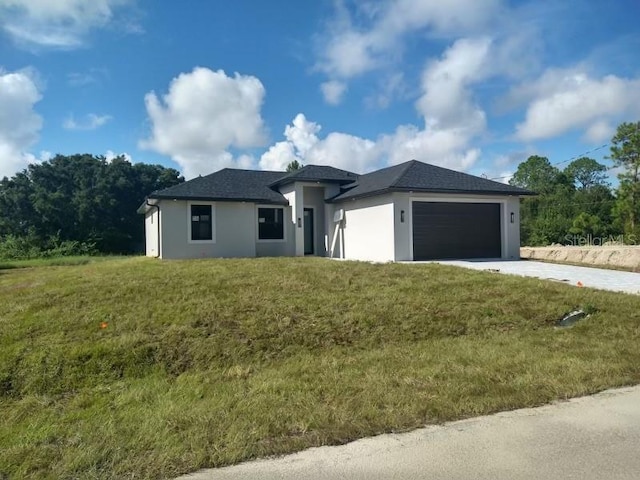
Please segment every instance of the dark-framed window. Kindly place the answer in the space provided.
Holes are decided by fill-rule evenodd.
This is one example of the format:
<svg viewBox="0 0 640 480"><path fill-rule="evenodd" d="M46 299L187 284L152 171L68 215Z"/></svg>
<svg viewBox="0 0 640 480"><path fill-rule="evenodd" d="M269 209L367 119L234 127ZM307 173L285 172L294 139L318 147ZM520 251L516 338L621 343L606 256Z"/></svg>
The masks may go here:
<svg viewBox="0 0 640 480"><path fill-rule="evenodd" d="M258 207L258 240L284 240L284 208L280 207Z"/></svg>
<svg viewBox="0 0 640 480"><path fill-rule="evenodd" d="M193 241L212 240L213 237L212 233L212 205L204 205L192 204L190 207L191 235L191 240Z"/></svg>

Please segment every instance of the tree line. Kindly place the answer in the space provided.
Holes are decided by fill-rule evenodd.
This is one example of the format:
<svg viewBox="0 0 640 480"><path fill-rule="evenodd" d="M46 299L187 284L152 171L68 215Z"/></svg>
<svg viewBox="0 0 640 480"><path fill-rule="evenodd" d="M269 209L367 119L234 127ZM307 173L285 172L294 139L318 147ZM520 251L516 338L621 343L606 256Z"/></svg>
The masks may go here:
<svg viewBox="0 0 640 480"><path fill-rule="evenodd" d="M136 210L150 192L184 182L183 178L177 170L161 166L141 163L133 164L121 155L108 161L105 156L81 155L57 155L48 161L29 165L26 169L10 178L4 177L0 182L0 257L32 257L53 252L61 254L72 254L96 252L121 254L142 252L144 248L144 222Z"/></svg>
<svg viewBox="0 0 640 480"><path fill-rule="evenodd" d="M144 250L144 223L136 210L150 192L182 183L184 179L176 169L141 163L132 164L121 155L109 161L104 156L85 155L57 155L49 161L34 164L10 178L0 179L0 258L29 257L50 254L107 253L136 253ZM618 171L618 184L614 189L608 181L607 168L592 158L586 157L578 158L561 170L545 157L533 155L519 165L509 183L537 192L537 196L523 199L521 205L521 241L523 245L573 244L590 239L622 239L628 243L640 243L640 122L621 124L612 138L609 157ZM292 170L301 166L291 165Z"/></svg>
<svg viewBox="0 0 640 480"><path fill-rule="evenodd" d="M520 164L509 183L538 193L536 197L526 198L521 202L521 245L548 245L554 243L573 245L592 243L600 244L612 240L633 244L640 244L640 122L620 124L610 143L609 157L618 171L618 185L614 189L608 180L607 168L592 158L582 157L571 162L562 170L551 163L548 158L535 155Z"/></svg>

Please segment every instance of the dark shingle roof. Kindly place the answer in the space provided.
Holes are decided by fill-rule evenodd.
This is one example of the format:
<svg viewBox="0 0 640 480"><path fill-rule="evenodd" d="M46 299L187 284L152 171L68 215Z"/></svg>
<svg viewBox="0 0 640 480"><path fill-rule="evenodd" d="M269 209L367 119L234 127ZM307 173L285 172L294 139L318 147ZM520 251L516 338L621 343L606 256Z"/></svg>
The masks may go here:
<svg viewBox="0 0 640 480"><path fill-rule="evenodd" d="M333 198L333 202L380 194L389 191L407 191L445 193L464 193L502 195L531 195L535 193L524 189L456 171L420 162L415 160L414 160L359 176L356 182L352 185L346 185L347 190Z"/></svg>
<svg viewBox="0 0 640 480"><path fill-rule="evenodd" d="M275 181L271 186L279 186L298 181L329 182L334 182L344 184L351 183L357 179L358 175L354 173L329 166L307 165L300 169L292 172Z"/></svg>
<svg viewBox="0 0 640 480"><path fill-rule="evenodd" d="M243 170L226 168L206 176L195 178L184 183L151 193L149 199L207 200L214 201L244 201L269 204L288 204L286 198L277 191L277 187L294 181L335 182L343 185L345 191L333 198L333 202L380 194L390 191L403 191L508 195L530 195L534 193L523 189L482 178L412 160L404 163L359 176L351 172L327 166L308 165L299 170L290 173L274 171Z"/></svg>
<svg viewBox="0 0 640 480"><path fill-rule="evenodd" d="M162 190L154 192L147 198L193 200L246 201L270 204L282 204L287 205L288 201L278 192L270 188L269 185L284 176L286 172L244 170L226 168L206 176L198 177L178 185Z"/></svg>

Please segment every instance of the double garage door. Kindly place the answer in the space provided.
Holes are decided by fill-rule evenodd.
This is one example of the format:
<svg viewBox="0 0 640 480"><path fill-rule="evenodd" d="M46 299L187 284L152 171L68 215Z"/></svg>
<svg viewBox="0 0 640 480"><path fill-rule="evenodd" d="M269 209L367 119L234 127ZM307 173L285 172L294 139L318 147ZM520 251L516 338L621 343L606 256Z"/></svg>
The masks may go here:
<svg viewBox="0 0 640 480"><path fill-rule="evenodd" d="M501 258L501 236L500 203L462 203L422 202L416 201L412 203L413 255L414 260L452 259L475 258Z"/></svg>

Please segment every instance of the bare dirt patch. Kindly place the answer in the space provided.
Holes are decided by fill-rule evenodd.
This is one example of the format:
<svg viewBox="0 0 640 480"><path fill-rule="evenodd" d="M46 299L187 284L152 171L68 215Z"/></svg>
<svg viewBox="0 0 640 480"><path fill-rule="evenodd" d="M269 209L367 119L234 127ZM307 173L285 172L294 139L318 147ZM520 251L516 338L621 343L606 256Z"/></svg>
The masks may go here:
<svg viewBox="0 0 640 480"><path fill-rule="evenodd" d="M521 258L527 259L556 262L603 266L627 269L638 272L640 271L640 246L550 246L548 247L522 247L520 252Z"/></svg>

